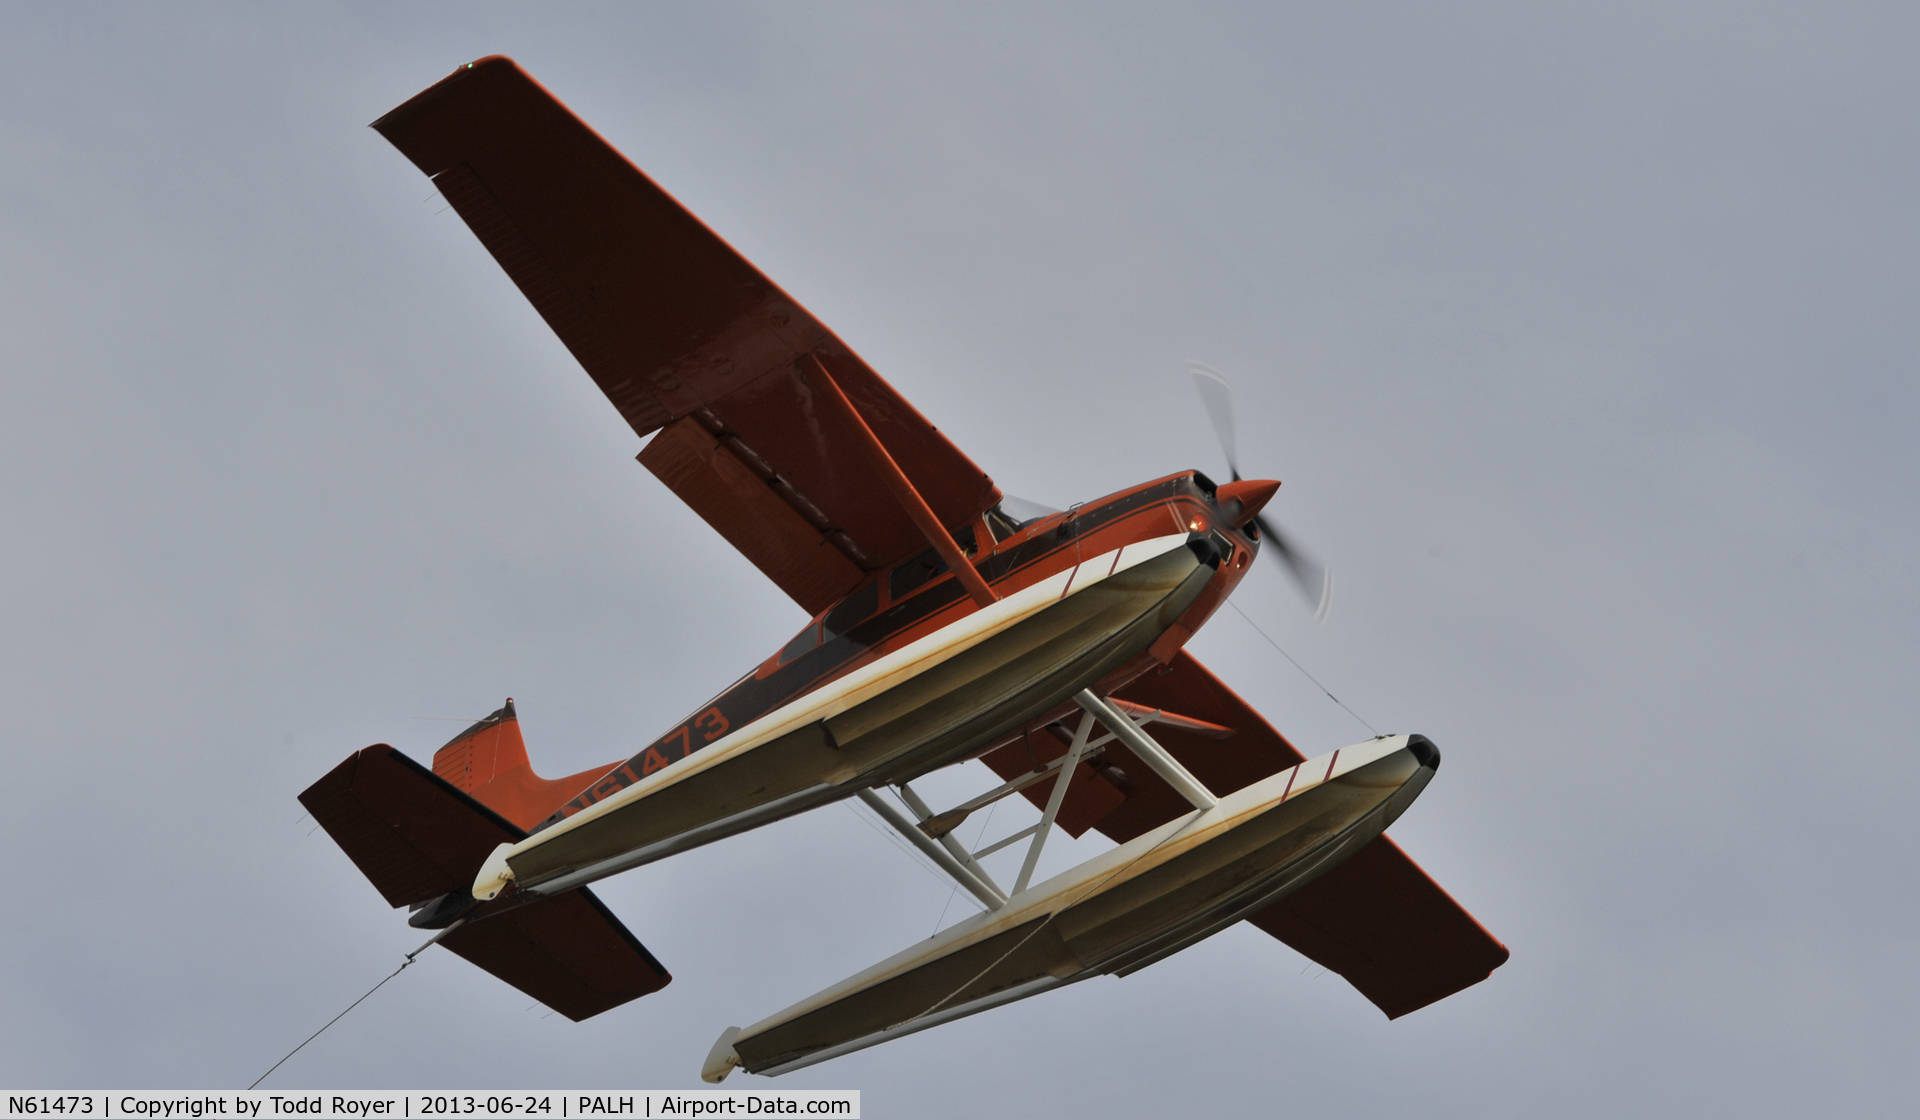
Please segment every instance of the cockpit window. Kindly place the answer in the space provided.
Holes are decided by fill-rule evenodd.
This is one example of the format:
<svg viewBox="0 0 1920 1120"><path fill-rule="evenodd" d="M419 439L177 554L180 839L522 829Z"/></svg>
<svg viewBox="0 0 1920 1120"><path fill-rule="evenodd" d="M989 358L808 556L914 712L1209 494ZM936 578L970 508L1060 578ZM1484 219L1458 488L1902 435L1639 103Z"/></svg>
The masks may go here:
<svg viewBox="0 0 1920 1120"><path fill-rule="evenodd" d="M889 575L889 599L894 603L950 570L935 549L930 548L897 565ZM970 525L952 535L966 556L973 557L977 552L974 530Z"/></svg>
<svg viewBox="0 0 1920 1120"><path fill-rule="evenodd" d="M899 601L940 574L944 574L949 569L932 547L897 565L889 575L889 595L891 601Z"/></svg>
<svg viewBox="0 0 1920 1120"><path fill-rule="evenodd" d="M1006 495L999 504L987 512L986 516L997 538L1003 539L1029 524L1060 512L1058 509L1012 495ZM1002 531L1002 524L1008 526L1007 532Z"/></svg>
<svg viewBox="0 0 1920 1120"><path fill-rule="evenodd" d="M879 581L874 580L857 589L827 613L823 624L827 641L844 634L852 627L875 615L879 605Z"/></svg>
<svg viewBox="0 0 1920 1120"><path fill-rule="evenodd" d="M812 622L781 650L777 663L784 665L809 652L818 644L820 627L819 622Z"/></svg>

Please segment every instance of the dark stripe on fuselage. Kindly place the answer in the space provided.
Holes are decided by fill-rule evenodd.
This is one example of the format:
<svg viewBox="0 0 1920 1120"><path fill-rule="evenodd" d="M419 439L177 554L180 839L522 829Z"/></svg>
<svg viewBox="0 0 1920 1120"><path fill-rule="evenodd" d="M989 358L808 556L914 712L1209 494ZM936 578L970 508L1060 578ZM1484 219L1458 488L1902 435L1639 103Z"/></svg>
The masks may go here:
<svg viewBox="0 0 1920 1120"><path fill-rule="evenodd" d="M854 669L869 654L882 657L903 643L898 640L928 619L968 599L967 593L950 572L942 572L902 599L778 667L762 676L757 669L598 781L535 828L536 832L569 816L722 738L729 730L743 726ZM991 586L1041 567L1043 577L1072 566L1061 554L1078 551L1079 539L1123 518L1184 499L1212 506L1212 491L1189 473L1151 483L1094 504L1051 516L1021 529L1024 537L975 562L976 569ZM872 580L887 579L890 568L873 573ZM840 602L861 593L864 583Z"/></svg>

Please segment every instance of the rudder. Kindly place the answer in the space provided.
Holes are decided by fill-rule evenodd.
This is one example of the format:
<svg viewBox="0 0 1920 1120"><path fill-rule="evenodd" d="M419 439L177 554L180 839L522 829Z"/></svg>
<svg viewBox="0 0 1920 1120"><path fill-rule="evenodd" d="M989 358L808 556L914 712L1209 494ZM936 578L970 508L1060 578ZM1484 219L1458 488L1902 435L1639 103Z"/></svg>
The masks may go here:
<svg viewBox="0 0 1920 1120"><path fill-rule="evenodd" d="M433 772L525 830L531 829L619 763L612 763L558 779L542 779L532 770L512 698L508 698L502 707L471 726L442 747L434 756Z"/></svg>

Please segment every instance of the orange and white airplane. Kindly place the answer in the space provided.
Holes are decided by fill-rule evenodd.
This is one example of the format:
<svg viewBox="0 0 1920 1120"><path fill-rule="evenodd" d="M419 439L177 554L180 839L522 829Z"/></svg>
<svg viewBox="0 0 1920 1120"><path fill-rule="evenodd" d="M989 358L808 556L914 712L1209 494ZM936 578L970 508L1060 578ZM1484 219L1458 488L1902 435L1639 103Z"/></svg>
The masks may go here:
<svg viewBox="0 0 1920 1120"><path fill-rule="evenodd" d="M1439 751L1421 735L1384 736L1309 760L1182 647L1240 582L1263 544L1274 549L1324 610L1326 577L1261 514L1280 484L1186 472L1142 483L1064 512L1019 515L987 476L845 345L505 57L470 62L373 125L429 177L637 432L640 462L814 617L800 633L722 693L623 760L557 780L533 774L511 700L438 751L430 769L381 744L354 753L300 799L389 902L452 951L577 1021L664 987L671 976L587 888L595 880L837 800L858 796L983 904L983 912L791 1008L719 1037L702 1071L715 1082L735 1067L773 1075L1095 975L1126 975L1244 919L1343 977L1392 1018L1478 983L1508 952L1383 834L1438 769ZM922 774L978 758L1006 781L958 806L936 812L910 786ZM1017 792L1042 811L1039 823L974 852L952 834L967 815ZM1052 880L1030 881L1051 830L1103 833L1118 846ZM1020 840L1028 845L1018 878L1003 887L980 860ZM1224 382L1200 367L1209 407L1224 422Z"/></svg>

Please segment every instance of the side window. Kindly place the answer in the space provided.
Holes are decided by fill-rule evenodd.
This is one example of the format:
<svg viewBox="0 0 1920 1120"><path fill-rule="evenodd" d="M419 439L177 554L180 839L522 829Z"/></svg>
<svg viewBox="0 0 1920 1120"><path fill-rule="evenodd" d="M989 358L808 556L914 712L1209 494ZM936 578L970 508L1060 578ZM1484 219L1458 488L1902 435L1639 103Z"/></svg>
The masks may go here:
<svg viewBox="0 0 1920 1120"><path fill-rule="evenodd" d="M889 600L897 602L948 569L934 549L929 548L921 553L897 565L889 575Z"/></svg>
<svg viewBox="0 0 1920 1120"><path fill-rule="evenodd" d="M879 582L875 580L857 589L827 613L824 622L825 639L830 640L843 634L853 626L873 616L879 607Z"/></svg>
<svg viewBox="0 0 1920 1120"><path fill-rule="evenodd" d="M778 663L784 665L813 650L818 643L820 624L812 622L783 648L778 657Z"/></svg>
<svg viewBox="0 0 1920 1120"><path fill-rule="evenodd" d="M928 548L919 554L897 565L889 576L889 599L894 603L949 570L934 548ZM973 530L969 525L953 535L964 554L970 557L975 556L977 549Z"/></svg>

